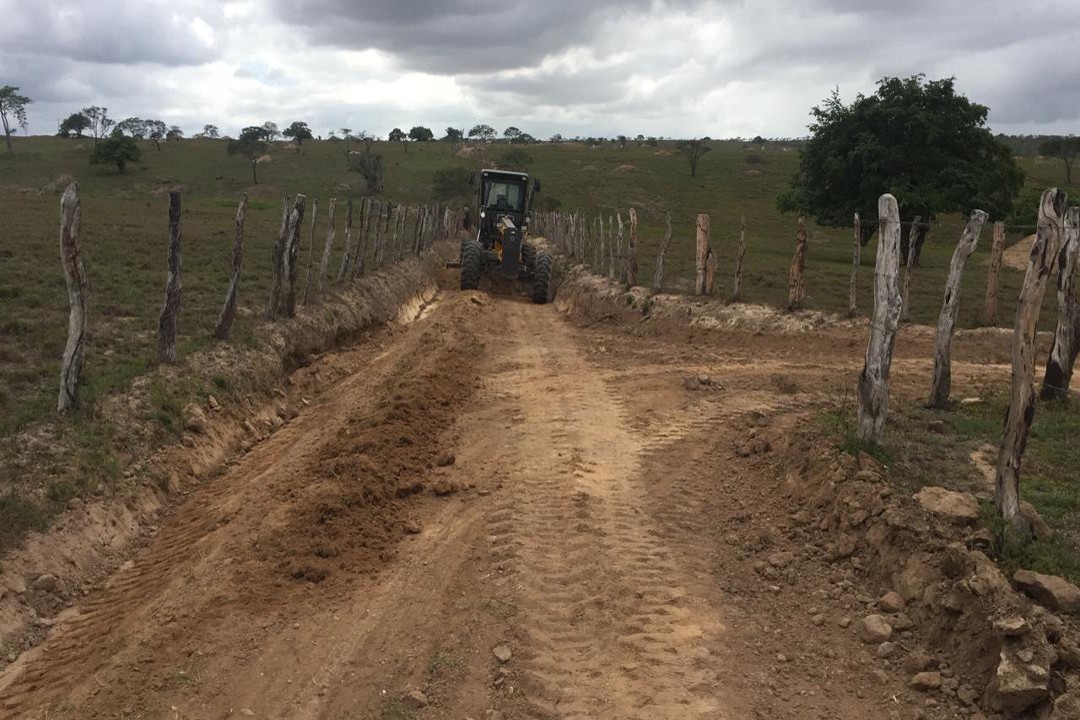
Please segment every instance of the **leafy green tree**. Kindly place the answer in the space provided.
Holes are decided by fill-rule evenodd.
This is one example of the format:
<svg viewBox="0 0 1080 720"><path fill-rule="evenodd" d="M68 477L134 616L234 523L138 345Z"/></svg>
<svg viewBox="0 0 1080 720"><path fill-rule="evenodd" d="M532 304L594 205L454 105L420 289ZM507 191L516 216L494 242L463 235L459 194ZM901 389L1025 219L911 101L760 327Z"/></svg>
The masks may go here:
<svg viewBox="0 0 1080 720"><path fill-rule="evenodd" d="M147 138L153 141L157 150L161 150L161 142L167 139L169 129L163 121L159 120L145 120L145 125Z"/></svg>
<svg viewBox="0 0 1080 720"><path fill-rule="evenodd" d="M699 161L703 155L711 150L706 137L701 139L679 141L676 147L686 158L689 164L691 177L696 177L696 173Z"/></svg>
<svg viewBox="0 0 1080 720"><path fill-rule="evenodd" d="M1024 180L1009 148L994 137L986 126L988 109L957 93L952 78L926 82L921 75L907 78L886 77L879 81L876 93L868 97L859 94L850 105L844 105L836 91L812 112L811 136L800 153L800 164L790 189L778 197L779 209L811 215L820 226L849 227L856 211L861 214L865 245L876 228L878 196L887 192L897 197L902 221L910 221L917 215L931 222L937 213L952 212L966 213L973 208L985 209L993 217L1006 217ZM907 255L909 225L903 225L902 250ZM916 262L924 235L920 233L915 242Z"/></svg>
<svg viewBox="0 0 1080 720"><path fill-rule="evenodd" d="M455 143L461 142L464 138L464 130L451 127L447 127L445 136L441 140L442 142Z"/></svg>
<svg viewBox="0 0 1080 720"><path fill-rule="evenodd" d="M409 132L409 138L418 142L429 142L434 139L433 131L429 128L421 126L413 126Z"/></svg>
<svg viewBox="0 0 1080 720"><path fill-rule="evenodd" d="M365 178L367 193L376 194L383 190L383 162L381 154L372 153L369 145L364 153L349 156L349 170L358 173Z"/></svg>
<svg viewBox="0 0 1080 720"><path fill-rule="evenodd" d="M137 140L145 139L147 132L147 122L137 117L131 117L117 123L116 128L119 131Z"/></svg>
<svg viewBox="0 0 1080 720"><path fill-rule="evenodd" d="M210 139L216 139L220 137L220 133L219 129L216 125L212 124L205 124L203 130L203 137Z"/></svg>
<svg viewBox="0 0 1080 720"><path fill-rule="evenodd" d="M388 140L391 142L403 142L407 140L407 135L402 129L398 128L394 128L388 135Z"/></svg>
<svg viewBox="0 0 1080 720"><path fill-rule="evenodd" d="M13 124L22 127L25 133L28 126L25 106L33 102L30 98L18 93L19 87L7 85L0 87L0 120L3 126L8 151L12 152L12 144L10 139Z"/></svg>
<svg viewBox="0 0 1080 720"><path fill-rule="evenodd" d="M93 106L83 109L82 113L90 122L89 128L95 140L95 144L101 139L106 137L115 123L107 114L107 108L99 106Z"/></svg>
<svg viewBox="0 0 1080 720"><path fill-rule="evenodd" d="M522 135L522 131L518 128L514 126L509 126L503 132L503 136L508 143L515 143Z"/></svg>
<svg viewBox="0 0 1080 720"><path fill-rule="evenodd" d="M496 133L495 129L489 125L485 124L478 124L469 130L468 135L469 138L474 138L487 143L495 137Z"/></svg>
<svg viewBox="0 0 1080 720"><path fill-rule="evenodd" d="M76 138L82 138L84 133L90 126L90 121L86 116L81 113L73 113L62 122L59 128L58 136L68 138L74 134Z"/></svg>
<svg viewBox="0 0 1080 720"><path fill-rule="evenodd" d="M302 145L304 140L310 140L314 137L307 123L300 121L294 121L281 133L284 137L293 139L298 145Z"/></svg>
<svg viewBox="0 0 1080 720"><path fill-rule="evenodd" d="M1057 158L1062 160L1065 166L1067 183L1072 184L1072 170L1075 159L1080 152L1080 137L1070 136L1050 138L1042 142L1039 147L1039 154L1044 156Z"/></svg>
<svg viewBox="0 0 1080 720"><path fill-rule="evenodd" d="M122 174L129 162L137 162L141 157L141 151L138 146L135 138L124 135L120 129L116 127L110 135L97 143L90 158L90 164L115 164Z"/></svg>
<svg viewBox="0 0 1080 720"><path fill-rule="evenodd" d="M461 201L467 202L471 198L473 191L470 185L471 171L465 167L448 167L437 170L434 174L432 186L432 194L435 199L442 202Z"/></svg>
<svg viewBox="0 0 1080 720"><path fill-rule="evenodd" d="M178 141L184 139L184 131L179 126L173 125L168 130L166 134L166 141Z"/></svg>
<svg viewBox="0 0 1080 720"><path fill-rule="evenodd" d="M276 123L268 121L261 126L263 131L263 138L267 141L273 141L282 135L281 134Z"/></svg>
<svg viewBox="0 0 1080 720"><path fill-rule="evenodd" d="M250 127L243 130L239 139L229 140L227 147L227 155L240 155L246 158L250 163L254 184L258 184L257 173L258 160L266 153L268 146L263 134L265 129L260 127Z"/></svg>

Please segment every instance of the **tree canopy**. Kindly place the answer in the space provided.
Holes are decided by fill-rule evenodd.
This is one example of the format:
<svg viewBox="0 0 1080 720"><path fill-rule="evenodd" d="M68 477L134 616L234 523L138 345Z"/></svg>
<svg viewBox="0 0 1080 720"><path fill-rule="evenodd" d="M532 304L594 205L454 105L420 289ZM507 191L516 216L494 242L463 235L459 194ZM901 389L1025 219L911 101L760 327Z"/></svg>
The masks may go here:
<svg viewBox="0 0 1080 720"><path fill-rule="evenodd" d="M953 78L925 82L921 75L907 78L887 77L879 81L877 92L869 97L859 94L849 106L844 104L836 91L812 112L811 136L800 153L800 165L790 189L777 198L780 210L804 213L823 226L849 227L856 211L863 219L863 228L872 231L876 224L878 197L887 192L896 196L903 221L918 215L926 221L943 212L966 212L979 207L997 218L1007 215L1024 179L1009 149L986 128L987 109L956 92Z"/></svg>
<svg viewBox="0 0 1080 720"><path fill-rule="evenodd" d="M708 138L697 139L681 141L677 144L677 148L687 159L690 169L691 177L696 177L696 171L700 160L703 155L712 150L708 143Z"/></svg>
<svg viewBox="0 0 1080 720"><path fill-rule="evenodd" d="M88 119L90 123L89 128L96 141L106 137L109 133L110 129L115 125L115 121L108 117L107 112L107 108L99 106L90 106L82 110L82 114Z"/></svg>
<svg viewBox="0 0 1080 720"><path fill-rule="evenodd" d="M313 139L313 135L307 123L300 121L294 121L281 133L284 137L293 139L300 146L304 140Z"/></svg>
<svg viewBox="0 0 1080 720"><path fill-rule="evenodd" d="M478 124L469 130L468 135L469 138L475 138L485 142L489 141L495 137L496 133L495 129L489 125L485 124Z"/></svg>
<svg viewBox="0 0 1080 720"><path fill-rule="evenodd" d="M83 137L83 133L90 128L90 121L86 116L81 113L73 113L61 123L57 136L68 138L73 134L77 138Z"/></svg>
<svg viewBox="0 0 1080 720"><path fill-rule="evenodd" d="M137 162L141 157L141 152L134 137L126 136L119 128L115 128L111 134L96 144L90 159L90 164L115 164L119 172L123 173L128 162Z"/></svg>
<svg viewBox="0 0 1080 720"><path fill-rule="evenodd" d="M19 87L7 85L0 87L0 117L5 135L8 152L12 151L12 144L10 139L13 125L21 126L25 131L28 126L25 106L33 102L29 97L19 94Z"/></svg>
<svg viewBox="0 0 1080 720"><path fill-rule="evenodd" d="M391 142L403 142L407 139L407 135L401 128L395 128L391 130L388 136L388 140Z"/></svg>
<svg viewBox="0 0 1080 720"><path fill-rule="evenodd" d="M430 128L422 126L413 126L409 132L409 138L415 141L422 142L428 142L434 139L433 131Z"/></svg>
<svg viewBox="0 0 1080 720"><path fill-rule="evenodd" d="M1040 155L1061 159L1065 166L1067 182L1071 184L1073 163L1080 152L1080 137L1069 136L1050 138L1042 142L1039 147Z"/></svg>
<svg viewBox="0 0 1080 720"><path fill-rule="evenodd" d="M205 124L203 130L202 134L204 138L215 139L220 137L220 133L219 129L216 125L212 124Z"/></svg>
<svg viewBox="0 0 1080 720"><path fill-rule="evenodd" d="M457 143L462 141L464 138L464 130L452 127L447 127L445 136L442 139L443 142Z"/></svg>
<svg viewBox="0 0 1080 720"><path fill-rule="evenodd" d="M254 126L244 129L239 138L228 141L227 150L227 155L241 155L249 160L252 172L253 182L258 185L257 172L258 159L266 153L268 146L264 138L264 128Z"/></svg>

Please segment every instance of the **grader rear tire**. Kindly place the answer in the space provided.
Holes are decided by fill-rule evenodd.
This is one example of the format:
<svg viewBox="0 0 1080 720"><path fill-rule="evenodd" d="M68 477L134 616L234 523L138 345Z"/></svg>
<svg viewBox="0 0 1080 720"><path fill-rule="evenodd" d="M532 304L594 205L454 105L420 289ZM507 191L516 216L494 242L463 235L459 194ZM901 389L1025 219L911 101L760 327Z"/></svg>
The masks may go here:
<svg viewBox="0 0 1080 720"><path fill-rule="evenodd" d="M468 240L463 244L461 262L460 285L461 290L478 290L481 272L483 249L476 240Z"/></svg>
<svg viewBox="0 0 1080 720"><path fill-rule="evenodd" d="M550 290L553 263L551 255L544 251L537 252L536 270L532 290L532 301L537 304L544 304L548 302Z"/></svg>

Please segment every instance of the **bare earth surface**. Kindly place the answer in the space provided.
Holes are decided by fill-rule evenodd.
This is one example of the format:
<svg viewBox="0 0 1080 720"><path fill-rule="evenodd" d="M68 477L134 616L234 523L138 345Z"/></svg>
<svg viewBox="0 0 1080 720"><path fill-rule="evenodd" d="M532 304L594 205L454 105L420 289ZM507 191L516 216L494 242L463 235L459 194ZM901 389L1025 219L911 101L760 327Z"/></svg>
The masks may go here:
<svg viewBox="0 0 1080 720"><path fill-rule="evenodd" d="M679 719L968 717L961 708L928 707L897 662L884 662L846 626L865 612L841 585L850 573L801 556L797 534L789 533L788 467L766 444L741 452L751 431L776 442L853 386L866 338L852 328L790 337L684 329L648 334L615 322L576 326L552 306L533 306L514 296L444 291L413 323L385 330L302 371L292 389L310 403L296 418L192 493L142 549L101 588L59 618L48 639L0 674L0 716L7 718L259 718L348 719L453 718ZM958 342L954 381L961 394L979 377L1003 377L1004 342L991 338ZM894 370L899 390L921 396L929 365L929 337L908 340ZM687 389L684 378L709 375L699 388ZM765 559L773 568L768 581L754 567Z"/></svg>

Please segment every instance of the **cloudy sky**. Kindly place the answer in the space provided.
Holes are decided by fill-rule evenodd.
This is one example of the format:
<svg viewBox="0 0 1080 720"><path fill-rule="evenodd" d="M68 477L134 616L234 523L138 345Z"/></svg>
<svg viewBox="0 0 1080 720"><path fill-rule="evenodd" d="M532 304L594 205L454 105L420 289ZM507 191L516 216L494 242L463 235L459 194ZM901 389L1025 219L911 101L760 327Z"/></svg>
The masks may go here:
<svg viewBox="0 0 1080 720"><path fill-rule="evenodd" d="M845 98L873 90L875 80L885 75L954 76L965 95L990 107L993 130L1012 133L1080 133L1080 0L1057 0L395 0L0 0L0 84L16 85L35 100L29 111L30 133L54 133L59 119L90 104L104 105L117 120L134 115L180 125L190 134L213 122L226 134L250 124L306 120L317 134L344 126L385 136L393 126L467 127L485 121L500 130L511 124L542 138L550 135L773 136L805 135L808 109L838 87Z"/></svg>

